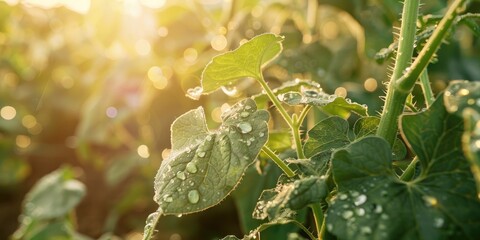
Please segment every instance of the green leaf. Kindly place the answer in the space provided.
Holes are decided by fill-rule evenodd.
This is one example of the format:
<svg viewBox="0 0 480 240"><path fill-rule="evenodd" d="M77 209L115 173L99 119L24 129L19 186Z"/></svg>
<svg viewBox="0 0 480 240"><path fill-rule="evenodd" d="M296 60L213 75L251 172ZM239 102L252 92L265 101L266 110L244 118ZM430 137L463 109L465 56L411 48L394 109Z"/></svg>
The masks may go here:
<svg viewBox="0 0 480 240"><path fill-rule="evenodd" d="M310 130L308 132L309 137L304 146L304 151L306 156L309 157L320 153L324 151L329 151L333 149L342 147L350 143L348 136L348 131L349 129L348 122L342 118L337 116L332 116L321 121L317 124Z"/></svg>
<svg viewBox="0 0 480 240"><path fill-rule="evenodd" d="M262 77L261 68L275 58L282 50L282 43L283 37L273 34L263 34L255 37L234 50L214 57L211 62L207 65L202 74L201 84L204 93L209 93L223 86L232 84L239 79L248 77L256 79L261 79Z"/></svg>
<svg viewBox="0 0 480 240"><path fill-rule="evenodd" d="M290 217L294 212L290 210L298 210L304 208L310 204L323 201L328 193L327 187L325 181L325 177L309 176L308 177L287 183L278 183L276 188L263 191L263 192L256 206L253 216L257 219L264 219L268 218L270 220L276 219L282 217Z"/></svg>
<svg viewBox="0 0 480 240"><path fill-rule="evenodd" d="M444 103L446 108L448 112L453 113L461 117L463 110L467 108L473 108L476 112L480 112L480 82L472 82L460 80L455 81L451 81L448 87L445 91L444 96Z"/></svg>
<svg viewBox="0 0 480 240"><path fill-rule="evenodd" d="M80 182L74 179L72 170L70 168L64 167L53 172L41 178L33 187L25 197L23 209L23 214L34 219L50 219L64 216L72 210L83 198L86 192L85 186Z"/></svg>
<svg viewBox="0 0 480 240"><path fill-rule="evenodd" d="M480 114L472 109L467 109L463 111L463 115L465 123L465 131L462 137L462 143L465 155L470 162L471 169L476 181L477 187L477 193L480 193Z"/></svg>
<svg viewBox="0 0 480 240"><path fill-rule="evenodd" d="M480 234L480 205L468 163L462 154L460 140L463 126L461 119L447 112L442 103L442 95L427 111L413 115L403 116L401 120L402 132L412 150L416 153L422 166L422 171L419 177L410 182L402 182L394 175L391 165L392 159L391 150L388 143L381 138L372 136L363 138L342 149L335 152L332 158L334 180L338 187L338 193L327 212L327 230L340 239L476 239Z"/></svg>
<svg viewBox="0 0 480 240"><path fill-rule="evenodd" d="M247 167L254 162L260 150L267 140L268 136L267 122L269 118L268 111L258 110L253 100L246 99L234 105L230 110L222 114L223 122L219 130L211 132L207 129L204 112L202 108L189 111L178 118L172 125L172 150L170 156L162 162L155 179L155 193L154 200L158 203L164 214L186 214L204 210L217 204L227 196L239 182Z"/></svg>
<svg viewBox="0 0 480 240"><path fill-rule="evenodd" d="M322 108L323 110L324 111L330 114L339 116L347 119L351 112L355 113L361 116L366 116L368 115L367 111L367 107L366 105L362 105L351 101L350 99L341 97L337 97L333 101Z"/></svg>
<svg viewBox="0 0 480 240"><path fill-rule="evenodd" d="M313 90L305 90L301 92L303 93L297 92L289 92L278 95L279 100L293 106L298 105L305 105L324 106L331 102L335 100L336 96L327 94L326 93Z"/></svg>

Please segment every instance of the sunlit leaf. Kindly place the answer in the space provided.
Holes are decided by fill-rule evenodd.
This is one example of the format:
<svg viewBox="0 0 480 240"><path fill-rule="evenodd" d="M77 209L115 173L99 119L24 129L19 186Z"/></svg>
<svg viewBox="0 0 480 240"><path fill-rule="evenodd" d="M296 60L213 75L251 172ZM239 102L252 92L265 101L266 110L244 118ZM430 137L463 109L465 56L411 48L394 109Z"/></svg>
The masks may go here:
<svg viewBox="0 0 480 240"><path fill-rule="evenodd" d="M283 37L273 34L263 34L255 37L234 50L214 57L210 63L206 67L203 72L201 81L203 90L203 93L209 93L223 86L230 85L239 79L248 77L256 79L262 78L261 68L272 60L281 52L282 48L281 42Z"/></svg>
<svg viewBox="0 0 480 240"><path fill-rule="evenodd" d="M383 139L372 136L364 138L334 153L332 159L334 179L338 187L338 193L327 213L327 230L341 239L476 239L480 234L480 203L477 196L473 179L467 162L461 151L461 137L463 125L461 119L454 115L448 114L442 103L443 100L441 96L427 111L413 115L403 116L401 122L403 134L412 150L416 153L422 166L422 171L419 177L410 182L401 182L395 176L391 166L392 156L389 144Z"/></svg>
<svg viewBox="0 0 480 240"><path fill-rule="evenodd" d="M36 219L49 219L63 216L70 212L83 198L86 192L85 186L80 182L74 179L73 176L72 170L68 168L61 168L41 178L33 187L26 196L24 202L24 208L23 213L27 216Z"/></svg>
<svg viewBox="0 0 480 240"><path fill-rule="evenodd" d="M324 111L333 115L342 116L340 117L347 118L352 112L362 116L368 116L367 110L367 106L353 102L350 99L346 98L338 97L333 100L333 101L322 108L323 110Z"/></svg>
<svg viewBox="0 0 480 240"><path fill-rule="evenodd" d="M473 173L476 181L477 187L477 193L480 193L480 113L476 112L472 109L468 109L463 112L463 116L465 121L465 131L462 137L462 143L464 152L468 159L470 160L472 173Z"/></svg>
<svg viewBox="0 0 480 240"><path fill-rule="evenodd" d="M164 214L184 214L201 211L217 204L227 196L233 190L240 180L245 170L256 158L262 146L266 143L268 136L267 123L269 116L267 111L257 109L253 99L244 99L222 115L223 125L216 131L209 131L206 126L204 111L200 108L188 112L179 117L172 125L172 151L169 157L163 161L155 179L155 195L154 200L158 203Z"/></svg>

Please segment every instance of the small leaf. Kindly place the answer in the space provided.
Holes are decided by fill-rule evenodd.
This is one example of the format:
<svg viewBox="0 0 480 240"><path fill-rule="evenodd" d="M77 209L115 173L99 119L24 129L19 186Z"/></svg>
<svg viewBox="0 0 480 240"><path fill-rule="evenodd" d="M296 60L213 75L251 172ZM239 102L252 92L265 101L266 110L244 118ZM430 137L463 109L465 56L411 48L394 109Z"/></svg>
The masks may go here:
<svg viewBox="0 0 480 240"><path fill-rule="evenodd" d="M330 114L339 116L347 119L351 112L355 113L361 116L366 116L368 115L367 110L367 106L363 105L353 102L349 99L344 98L340 97L336 97L333 101L322 108L324 111Z"/></svg>
<svg viewBox="0 0 480 240"><path fill-rule="evenodd" d="M239 79L248 77L256 79L262 78L261 68L275 58L282 50L282 45L283 37L273 34L263 34L255 37L234 50L214 57L210 63L206 67L203 72L201 81L204 94L205 93L209 93L223 86L230 85Z"/></svg>
<svg viewBox="0 0 480 240"><path fill-rule="evenodd" d="M293 210L298 210L304 208L310 204L323 201L328 193L324 177L310 176L288 183L278 183L276 188L274 189L265 190L262 194L258 202L255 210L253 214L254 218L261 219L268 218L270 220L276 219L282 217L290 217L290 214L294 214Z"/></svg>
<svg viewBox="0 0 480 240"><path fill-rule="evenodd" d="M83 198L86 192L85 186L80 182L72 178L73 174L71 168L61 168L41 178L33 187L25 197L23 214L35 219L50 219L64 216L72 210Z"/></svg>
<svg viewBox="0 0 480 240"><path fill-rule="evenodd" d="M235 188L248 166L254 162L262 146L266 143L268 136L267 122L269 117L268 112L257 109L254 100L246 99L234 105L229 111L222 113L223 123L219 130L212 132L207 129L204 112L202 108L189 111L178 118L172 125L172 151L169 157L162 162L155 179L155 193L154 200L158 203L164 214L186 214L204 210L219 203Z"/></svg>
<svg viewBox="0 0 480 240"><path fill-rule="evenodd" d="M333 149L342 147L346 145L350 142L348 135L349 126L347 121L337 116L333 116L328 118L321 121L310 130L308 132L309 137L304 146L304 151L306 156L310 157L324 151L329 151Z"/></svg>

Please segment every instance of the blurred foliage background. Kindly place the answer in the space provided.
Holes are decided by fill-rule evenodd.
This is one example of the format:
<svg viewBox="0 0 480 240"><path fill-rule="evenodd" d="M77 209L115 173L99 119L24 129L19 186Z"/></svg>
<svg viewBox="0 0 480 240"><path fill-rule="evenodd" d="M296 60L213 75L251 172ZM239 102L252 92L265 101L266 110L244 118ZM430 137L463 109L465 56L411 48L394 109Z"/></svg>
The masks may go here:
<svg viewBox="0 0 480 240"><path fill-rule="evenodd" d="M375 115L380 111L391 59L379 64L374 58L376 53L394 41L402 6L398 0L189 0L0 0L0 239L6 239L19 228L25 195L41 177L63 166L71 166L71 175L86 186L86 195L68 218L78 233L96 239L114 235L124 239L140 239L146 216L156 208L153 198L153 179L162 159L168 155L170 144L169 126L177 116L202 104L210 114L209 126L214 127L219 123L221 110L241 98L259 93L260 89L253 81L247 81L194 101L184 96L188 89L199 85L200 72L213 56L234 48L257 34L272 32L286 36L283 53L264 73L273 88L296 78L316 80L327 93L334 93L368 105L370 114ZM250 230L241 206L229 198L221 204L203 213L179 217L163 217L159 225L158 239L213 239ZM480 75L480 43L477 32L459 24L439 53L437 61L429 67L430 79L436 92L443 90L450 79L478 80ZM448 2L426 0L420 11L424 14L441 14ZM234 196L238 200L250 193L247 184L256 185L255 181L246 180ZM479 12L480 3L473 0L466 12ZM423 101L414 97L421 108Z"/></svg>

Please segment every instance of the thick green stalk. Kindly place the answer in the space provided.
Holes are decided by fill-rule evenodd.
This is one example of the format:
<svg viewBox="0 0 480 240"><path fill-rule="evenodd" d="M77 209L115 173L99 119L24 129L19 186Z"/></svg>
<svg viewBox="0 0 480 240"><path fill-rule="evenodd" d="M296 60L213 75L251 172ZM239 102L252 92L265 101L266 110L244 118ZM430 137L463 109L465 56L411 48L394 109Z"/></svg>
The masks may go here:
<svg viewBox="0 0 480 240"><path fill-rule="evenodd" d="M269 98L273 103L284 119L290 128L292 128L293 124L293 122L289 114L288 114L283 106L276 96L270 88L264 79L262 75L261 77L256 79L257 81L262 87L266 93Z"/></svg>
<svg viewBox="0 0 480 240"><path fill-rule="evenodd" d="M399 115L404 111L405 101L410 91L398 91L396 88L396 80L400 78L404 73L405 70L410 64L413 53L417 19L419 4L419 0L405 0L403 8L401 29L400 31L398 51L396 57L394 69L388 87L385 104L383 110L382 115L377 132L377 135L382 137L388 141L393 146L398 130L397 122Z"/></svg>
<svg viewBox="0 0 480 240"><path fill-rule="evenodd" d="M407 36L415 35L415 19L410 19L413 15L417 16L418 8L418 1L414 0L410 1L406 0L405 3L402 16L403 19L400 36L399 52L397 56L394 72L390 81L385 103L377 134L386 139L391 145L394 142L398 128L397 121L399 116L403 111L406 98L411 91L415 83L430 61L440 45L454 22L459 10L465 2L465 0L455 0L446 13L410 68L405 68L406 66L398 65L405 63L407 57L402 46L410 44L413 49L413 42L407 43L404 40L411 40ZM410 25L409 29L406 25Z"/></svg>
<svg viewBox="0 0 480 240"><path fill-rule="evenodd" d="M418 157L415 157L410 163L407 168L400 177L401 180L406 181L410 181L413 177L414 176L416 163L418 162Z"/></svg>
<svg viewBox="0 0 480 240"><path fill-rule="evenodd" d="M396 82L396 88L400 91L411 91L416 81L420 75L424 70L431 60L433 56L438 49L446 35L455 21L455 19L458 14L458 10L465 4L465 0L455 0L452 5L451 5L433 33L413 63L410 70L406 72L406 74Z"/></svg>
<svg viewBox="0 0 480 240"><path fill-rule="evenodd" d="M293 170L281 159L268 147L266 145L262 147L261 151L263 152L275 162L282 170L288 177L292 177L296 175L295 174Z"/></svg>

